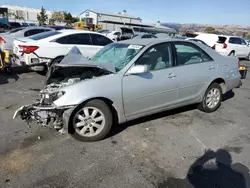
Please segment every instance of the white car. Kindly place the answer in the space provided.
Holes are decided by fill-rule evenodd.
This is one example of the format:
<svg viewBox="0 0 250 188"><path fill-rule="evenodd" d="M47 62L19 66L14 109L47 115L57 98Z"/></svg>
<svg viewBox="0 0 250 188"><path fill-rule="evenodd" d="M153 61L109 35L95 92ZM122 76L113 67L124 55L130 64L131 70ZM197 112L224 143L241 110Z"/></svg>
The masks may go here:
<svg viewBox="0 0 250 188"><path fill-rule="evenodd" d="M45 32L55 30L53 29L44 27L40 27L34 26L36 27L25 27L17 28L5 33L1 33L0 36L0 45L2 50L8 50L11 55L13 54L12 49L13 51L13 40L16 38L24 37L28 37L33 35Z"/></svg>
<svg viewBox="0 0 250 188"><path fill-rule="evenodd" d="M210 47L210 46L203 41L199 39L193 38L186 38L185 40L193 41L204 45Z"/></svg>
<svg viewBox="0 0 250 188"><path fill-rule="evenodd" d="M216 44L218 40L218 35L214 34L209 34L203 33L205 34L201 34L195 37L195 39L198 39L204 42L212 48L214 49Z"/></svg>
<svg viewBox="0 0 250 188"><path fill-rule="evenodd" d="M109 38L95 32L88 31L82 30L83 31L71 30L61 30L59 31L51 31L44 33L39 34L26 38L21 38L14 40L13 45L13 61L17 64L21 66L28 66L31 70L38 71L42 71L46 70L46 67L56 63L59 63L72 47L76 46L81 52L83 56L91 58L95 54L106 45L114 42Z"/></svg>
<svg viewBox="0 0 250 188"><path fill-rule="evenodd" d="M245 58L249 60L250 60L250 48L248 43L243 39L239 37L233 36L219 36L216 45L216 51L221 54L227 56L236 56L240 58Z"/></svg>
<svg viewBox="0 0 250 188"><path fill-rule="evenodd" d="M119 40L121 36L121 32L119 31L111 31L105 30L102 32L100 33L103 34L105 36L106 36L112 40L117 41Z"/></svg>

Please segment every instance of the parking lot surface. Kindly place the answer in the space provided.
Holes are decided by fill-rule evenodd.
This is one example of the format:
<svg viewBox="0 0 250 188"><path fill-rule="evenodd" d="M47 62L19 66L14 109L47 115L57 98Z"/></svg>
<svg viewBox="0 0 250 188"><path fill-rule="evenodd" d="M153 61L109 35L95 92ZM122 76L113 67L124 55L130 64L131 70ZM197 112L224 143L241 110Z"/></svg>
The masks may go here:
<svg viewBox="0 0 250 188"><path fill-rule="evenodd" d="M127 188L131 187L142 188L158 187L162 188L169 187L200 187L199 182L193 182L188 175L192 166L197 159L203 159L204 151L210 149L214 151L221 149L229 155L223 155L221 160L232 165L224 174L235 173L240 174L238 179L239 185L249 185L250 153L250 72L243 82L243 86L228 93L224 97L224 101L218 111L208 114L199 111L193 106L181 108L150 116L121 125L116 125L109 136L104 140L98 142L86 143L75 140L68 134L61 135L54 130L31 123L31 128L19 119L12 119L15 110L22 105L31 103L38 95L39 90L43 87L44 76L21 69L14 69L13 75L0 75L0 187L49 188L91 187L96 188L102 187L113 188ZM220 157L210 156L205 163L211 164ZM201 179L212 174L208 174L197 176ZM230 187L233 182L223 182ZM231 157L233 162L226 160ZM249 62L242 62L242 64L249 64ZM214 174L217 170L210 171Z"/></svg>

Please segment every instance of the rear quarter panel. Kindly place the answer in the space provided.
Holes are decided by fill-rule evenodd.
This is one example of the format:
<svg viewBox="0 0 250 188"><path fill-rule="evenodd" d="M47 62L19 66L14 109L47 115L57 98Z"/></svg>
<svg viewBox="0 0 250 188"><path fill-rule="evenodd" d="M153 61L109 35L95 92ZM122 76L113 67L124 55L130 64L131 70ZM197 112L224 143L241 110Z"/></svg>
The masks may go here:
<svg viewBox="0 0 250 188"><path fill-rule="evenodd" d="M217 64L218 65L216 70L213 75L209 84L207 87L215 80L219 78L223 79L225 81L226 87L226 92L231 90L234 88L239 86L240 82L240 78L241 78L238 67L238 58L231 56L223 56L212 49L205 46L201 46L200 44L196 44L198 45L208 53L208 55L210 55Z"/></svg>

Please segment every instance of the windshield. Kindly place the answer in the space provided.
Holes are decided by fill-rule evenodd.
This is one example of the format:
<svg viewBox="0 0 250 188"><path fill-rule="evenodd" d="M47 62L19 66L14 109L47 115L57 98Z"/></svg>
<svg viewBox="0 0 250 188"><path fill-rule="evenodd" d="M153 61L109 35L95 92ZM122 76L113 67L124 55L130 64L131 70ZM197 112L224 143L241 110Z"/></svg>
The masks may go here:
<svg viewBox="0 0 250 188"><path fill-rule="evenodd" d="M124 68L140 51L143 47L144 46L138 45L134 45L119 43L113 43L111 44L106 46L97 53L91 60L98 63L111 63L114 65L117 72Z"/></svg>
<svg viewBox="0 0 250 188"><path fill-rule="evenodd" d="M47 31L49 32L45 32L34 35L28 38L35 40L39 40L43 39L56 35L60 34L60 32L56 31Z"/></svg>

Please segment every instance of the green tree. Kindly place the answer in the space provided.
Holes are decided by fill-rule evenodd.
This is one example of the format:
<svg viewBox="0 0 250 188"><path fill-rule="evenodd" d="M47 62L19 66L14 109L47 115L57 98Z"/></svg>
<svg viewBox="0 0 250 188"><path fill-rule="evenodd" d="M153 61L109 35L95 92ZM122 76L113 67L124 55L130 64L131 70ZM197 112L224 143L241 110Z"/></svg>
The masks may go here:
<svg viewBox="0 0 250 188"><path fill-rule="evenodd" d="M42 6L40 14L37 14L37 19L39 23L39 25L45 25L45 24L48 19L48 14L47 16L46 11Z"/></svg>
<svg viewBox="0 0 250 188"><path fill-rule="evenodd" d="M72 23L79 22L80 21L79 17L73 17L72 19Z"/></svg>
<svg viewBox="0 0 250 188"><path fill-rule="evenodd" d="M208 28L205 28L204 32L207 33L216 34L218 32L214 29L216 28L210 27L206 27Z"/></svg>
<svg viewBox="0 0 250 188"><path fill-rule="evenodd" d="M73 17L72 17L71 13L64 12L64 22L68 23L66 24L71 24L72 22Z"/></svg>

